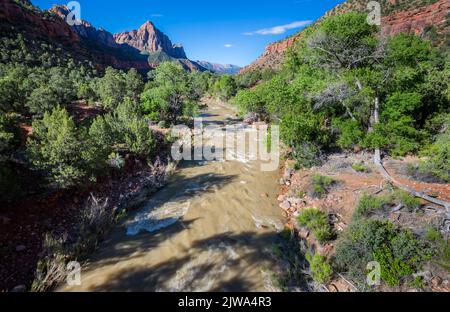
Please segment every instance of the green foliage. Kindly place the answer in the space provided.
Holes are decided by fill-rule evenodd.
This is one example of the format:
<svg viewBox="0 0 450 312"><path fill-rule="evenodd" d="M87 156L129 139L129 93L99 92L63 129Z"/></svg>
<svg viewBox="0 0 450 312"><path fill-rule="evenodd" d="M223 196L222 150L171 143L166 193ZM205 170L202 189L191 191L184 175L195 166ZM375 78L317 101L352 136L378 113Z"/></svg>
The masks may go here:
<svg viewBox="0 0 450 312"><path fill-rule="evenodd" d="M414 273L414 267L411 266L403 262L400 258L394 257L391 251L387 246L384 246L374 251L374 259L380 264L381 268L381 279L385 282L390 286L399 286L403 277L408 276Z"/></svg>
<svg viewBox="0 0 450 312"><path fill-rule="evenodd" d="M309 208L311 209L306 209L301 212L297 219L300 225L305 227L312 231L315 237L321 242L327 241L332 238L332 233L331 228L329 224L327 215L319 210L314 208Z"/></svg>
<svg viewBox="0 0 450 312"><path fill-rule="evenodd" d="M397 204L402 204L406 208L410 210L413 210L419 208L422 204L420 198L415 197L413 196L409 193L405 191L401 190L396 190L394 194L395 201L399 203Z"/></svg>
<svg viewBox="0 0 450 312"><path fill-rule="evenodd" d="M312 143L305 142L297 146L296 147L292 155L296 161L295 167L296 171L303 167L310 168L316 166L320 166L322 163L322 156L320 148L316 145Z"/></svg>
<svg viewBox="0 0 450 312"><path fill-rule="evenodd" d="M447 239L445 239L441 232L433 226L428 226L424 235L424 239L432 245L433 251L433 255L432 260L446 270L450 270L450 241Z"/></svg>
<svg viewBox="0 0 450 312"><path fill-rule="evenodd" d="M429 170L431 174L438 178L440 180L444 182L450 182L450 128L446 132L438 136L435 142L430 147L427 153L430 157L428 161L425 162L422 168Z"/></svg>
<svg viewBox="0 0 450 312"><path fill-rule="evenodd" d="M368 148L380 148L394 156L416 153L429 141L432 133L426 126L430 116L438 116L448 111L449 95L448 80L450 73L448 63L425 41L417 36L409 34L400 34L381 42L377 36L378 29L366 22L367 14L348 13L326 18L304 31L295 48L289 52L283 70L268 80L253 86L251 90L240 91L234 100L243 113L254 112L280 124L281 138L285 144L292 148L294 158L298 159L298 167L320 164L320 153L336 147L347 150L357 147ZM449 170L445 166L445 144L440 143L440 154L436 159L439 174L445 176ZM238 76L238 84L240 79L260 78L258 72L251 76ZM375 117L375 102L379 103L379 123Z"/></svg>
<svg viewBox="0 0 450 312"><path fill-rule="evenodd" d="M138 73L136 69L132 68L126 74L124 78L125 82L125 89L126 91L125 96L134 101L138 103L140 96L144 89L144 82L141 75Z"/></svg>
<svg viewBox="0 0 450 312"><path fill-rule="evenodd" d="M351 149L357 146L361 146L361 144L364 139L365 135L361 128L359 121L348 119L344 120L340 119L335 119L333 125L337 130L339 134L337 141L338 146L344 149Z"/></svg>
<svg viewBox="0 0 450 312"><path fill-rule="evenodd" d="M323 176L319 174L314 174L311 178L311 184L313 189L312 196L320 198L326 194L327 194L331 187L335 186L337 182L337 181L331 178L332 177Z"/></svg>
<svg viewBox="0 0 450 312"><path fill-rule="evenodd" d="M321 256L321 255L317 253L313 255L309 254L306 255L306 258L309 263L312 276L313 280L319 283L324 284L328 283L330 281L333 274L333 270L330 264L328 263L327 262L326 257Z"/></svg>
<svg viewBox="0 0 450 312"><path fill-rule="evenodd" d="M153 74L152 86L146 89L142 95L141 100L141 104L144 112L151 121L156 122L164 121L170 124L174 123L185 114L188 115L184 117L191 117L197 113L198 104L197 104L200 94L193 83L193 81L184 69L178 64L167 62L160 65Z"/></svg>
<svg viewBox="0 0 450 312"><path fill-rule="evenodd" d="M41 115L46 112L52 111L56 107L59 105L58 101L58 97L56 93L50 87L46 86L42 86L32 91L32 92L28 98L26 105L31 113L37 115Z"/></svg>
<svg viewBox="0 0 450 312"><path fill-rule="evenodd" d="M11 153L14 149L15 133L12 118L6 115L7 114L0 113L0 162L4 161L9 159Z"/></svg>
<svg viewBox="0 0 450 312"><path fill-rule="evenodd" d="M122 102L127 91L127 85L125 80L121 72L115 69L108 67L105 72L105 75L99 80L97 85L98 91L97 91L103 106L103 107L113 110ZM133 92L133 89L128 91Z"/></svg>
<svg viewBox="0 0 450 312"><path fill-rule="evenodd" d="M409 276L420 269L424 262L430 260L430 246L425 242L419 240L409 231L395 227L392 223L388 222L373 220L370 219L353 222L339 240L336 249L334 264L337 270L341 272L348 272L349 276L354 279L361 282L365 280L366 268L367 264L372 261L378 261L381 266L381 277L384 282L391 286L399 285Z"/></svg>
<svg viewBox="0 0 450 312"><path fill-rule="evenodd" d="M92 124L90 130L90 136L98 150L95 155L102 155L101 157L105 162L113 151L119 151L131 153L145 159L151 157L155 148L153 135L148 125L145 121L140 112L140 106L131 100L126 98L114 111L105 116L99 116Z"/></svg>
<svg viewBox="0 0 450 312"><path fill-rule="evenodd" d="M390 204L392 200L392 196L376 196L365 194L363 194L353 215L353 220L358 220L364 217L369 217L372 213L383 210L386 205Z"/></svg>
<svg viewBox="0 0 450 312"><path fill-rule="evenodd" d="M352 168L356 171L361 173L365 173L370 172L370 168L369 168L363 163L360 162L352 164Z"/></svg>
<svg viewBox="0 0 450 312"><path fill-rule="evenodd" d="M214 89L215 91L219 96L222 100L228 100L234 96L236 95L237 89L236 83L234 77L230 75L223 75L219 77L219 79L215 82Z"/></svg>
<svg viewBox="0 0 450 312"><path fill-rule="evenodd" d="M81 182L88 174L86 170L89 166L83 158L83 151L85 148L83 143L84 139L69 116L66 110L62 108L55 108L51 113L46 112L42 120L37 120L33 121L33 136L27 141L29 156L30 160L36 168L43 170L47 173L50 181L60 188L69 188Z"/></svg>

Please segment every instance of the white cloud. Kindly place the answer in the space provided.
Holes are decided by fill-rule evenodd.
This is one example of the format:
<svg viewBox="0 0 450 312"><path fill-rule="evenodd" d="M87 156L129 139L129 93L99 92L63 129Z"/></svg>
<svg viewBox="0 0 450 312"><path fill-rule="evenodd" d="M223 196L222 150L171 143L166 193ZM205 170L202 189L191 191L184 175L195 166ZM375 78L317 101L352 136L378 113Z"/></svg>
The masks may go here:
<svg viewBox="0 0 450 312"><path fill-rule="evenodd" d="M304 27L311 24L313 22L309 20L305 20L307 21L296 21L289 24L276 26L269 28L261 29L256 31L243 33L243 35L251 36L254 35L277 35L285 33L288 30Z"/></svg>
<svg viewBox="0 0 450 312"><path fill-rule="evenodd" d="M230 48L234 46L231 44L225 44L224 47L226 48Z"/></svg>

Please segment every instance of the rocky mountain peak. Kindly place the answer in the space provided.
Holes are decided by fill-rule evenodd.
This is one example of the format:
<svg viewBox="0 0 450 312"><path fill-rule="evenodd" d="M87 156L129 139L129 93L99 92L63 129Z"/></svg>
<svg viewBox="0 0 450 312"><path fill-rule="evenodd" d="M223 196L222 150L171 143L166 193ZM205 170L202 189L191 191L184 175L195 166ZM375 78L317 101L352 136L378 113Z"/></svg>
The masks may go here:
<svg viewBox="0 0 450 312"><path fill-rule="evenodd" d="M114 34L115 41L120 44L127 44L137 49L142 52L154 53L155 52L162 51L173 58L182 59L187 58L184 49L181 45L174 45L166 35L156 28L154 24L150 21L146 21L138 30L127 31L120 33Z"/></svg>

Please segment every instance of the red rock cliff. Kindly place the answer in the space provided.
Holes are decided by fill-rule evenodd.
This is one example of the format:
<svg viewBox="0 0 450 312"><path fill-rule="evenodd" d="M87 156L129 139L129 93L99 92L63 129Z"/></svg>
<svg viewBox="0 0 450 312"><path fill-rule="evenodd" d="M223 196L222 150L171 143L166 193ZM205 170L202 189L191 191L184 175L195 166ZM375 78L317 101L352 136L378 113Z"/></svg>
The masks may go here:
<svg viewBox="0 0 450 312"><path fill-rule="evenodd" d="M450 29L450 23L448 22L450 10L450 0L440 0L435 3L430 5L418 8L395 12L382 18L382 36L389 36L404 32L413 32L418 35L422 34L429 26L434 26L439 34L448 34ZM244 73L267 68L279 68L283 61L285 53L289 47L294 46L295 42L301 38L302 31L289 38L279 42L267 46L263 54L254 62L248 66L242 69L240 73ZM325 16L340 14L353 10L362 10L366 7L358 2L347 2L327 12Z"/></svg>

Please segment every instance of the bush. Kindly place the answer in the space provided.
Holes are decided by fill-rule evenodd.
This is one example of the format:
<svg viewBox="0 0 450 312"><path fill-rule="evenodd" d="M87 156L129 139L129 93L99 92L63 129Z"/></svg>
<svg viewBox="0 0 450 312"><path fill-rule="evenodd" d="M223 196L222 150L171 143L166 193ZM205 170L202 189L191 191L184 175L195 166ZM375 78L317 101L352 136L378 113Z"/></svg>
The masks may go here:
<svg viewBox="0 0 450 312"><path fill-rule="evenodd" d="M186 72L179 64L168 62L164 62L153 72L154 79L151 84L141 96L141 106L148 119L154 122L159 122L163 121L170 125L174 123L185 113L189 115L185 117L192 117L198 107L198 94L194 89Z"/></svg>
<svg viewBox="0 0 450 312"><path fill-rule="evenodd" d="M83 156L83 152L86 147L83 143L84 139L76 127L74 122L65 109L59 108L55 108L51 113L46 112L42 120L37 120L33 121L33 135L28 140L27 145L29 158L35 167L44 171L48 176L50 182L55 184L58 188L69 188L81 182L88 174L86 170L89 166Z"/></svg>
<svg viewBox="0 0 450 312"><path fill-rule="evenodd" d="M314 235L321 243L329 240L333 237L327 215L319 210L314 208L310 208L302 211L298 217L298 221L300 225L305 227L312 231Z"/></svg>
<svg viewBox="0 0 450 312"><path fill-rule="evenodd" d="M417 167L409 168L411 173L415 176L423 177L427 180L437 182L450 183L450 130L447 130L446 132L438 136L435 142L430 146L429 150L424 153L429 156L428 160L420 163Z"/></svg>
<svg viewBox="0 0 450 312"><path fill-rule="evenodd" d="M314 174L311 179L312 188L313 188L312 192L312 196L320 198L327 194L332 186L336 185L337 181L329 177L320 175L321 174Z"/></svg>
<svg viewBox="0 0 450 312"><path fill-rule="evenodd" d="M310 269L313 280L319 283L324 284L328 283L331 279L333 272L331 265L326 261L326 257L324 257L316 253L317 254L311 255L312 254L307 254L306 258L309 263L310 267Z"/></svg>
<svg viewBox="0 0 450 312"><path fill-rule="evenodd" d="M337 270L341 272L347 272L350 277L360 282L365 281L366 268L367 264L372 261L378 261L381 266L381 277L384 282L391 286L398 285L407 277L421 268L424 262L430 260L430 246L426 242L418 240L410 231L395 227L392 223L383 221L373 220L362 220L352 223L339 240L336 246L336 254L333 262Z"/></svg>
<svg viewBox="0 0 450 312"><path fill-rule="evenodd" d="M59 99L56 93L53 89L47 86L43 86L33 90L33 91L28 98L26 105L31 113L37 115L42 116L45 112L52 111L55 107L59 105Z"/></svg>
<svg viewBox="0 0 450 312"><path fill-rule="evenodd" d="M363 164L365 163L354 163L352 166L353 169L358 172L362 173L366 173L370 172L370 168L368 168L368 167Z"/></svg>
<svg viewBox="0 0 450 312"><path fill-rule="evenodd" d="M371 214L377 211L381 211L384 207L386 205L390 204L392 200L391 196L374 196L366 194L363 194L353 215L353 219L356 220L360 219L364 217L367 217Z"/></svg>
<svg viewBox="0 0 450 312"><path fill-rule="evenodd" d="M345 120L339 119L335 121L333 125L337 128L339 133L339 137L337 141L338 146L344 149L350 149L360 145L364 138L364 134L360 127L360 123L351 119Z"/></svg>
<svg viewBox="0 0 450 312"><path fill-rule="evenodd" d="M90 139L94 148L90 154L93 161L106 165L109 157L113 152L126 152L131 153L141 158L147 158L151 157L154 151L155 144L152 132L148 125L140 113L140 106L127 98L113 111L105 116L100 116L95 119L90 128L89 133Z"/></svg>
<svg viewBox="0 0 450 312"><path fill-rule="evenodd" d="M410 210L412 210L416 209L420 207L422 203L420 199L411 195L411 194L405 191L401 190L396 190L394 194L394 198L397 203L402 205L406 208Z"/></svg>
<svg viewBox="0 0 450 312"><path fill-rule="evenodd" d="M123 100L127 92L126 87L126 82L123 74L119 71L110 67L108 67L105 72L105 74L98 82L97 87L97 91L103 106L108 109L115 109Z"/></svg>
<svg viewBox="0 0 450 312"><path fill-rule="evenodd" d="M450 244L449 240L446 240L440 231L433 226L429 226L426 230L424 237L424 239L430 243L434 247L433 257L433 261L435 262L443 268L450 271Z"/></svg>
<svg viewBox="0 0 450 312"><path fill-rule="evenodd" d="M323 158L322 153L319 147L313 143L303 142L303 143L295 147L293 154L294 159L296 160L295 169L298 170L303 167L310 168L316 166L320 166L323 162Z"/></svg>

